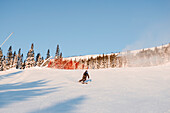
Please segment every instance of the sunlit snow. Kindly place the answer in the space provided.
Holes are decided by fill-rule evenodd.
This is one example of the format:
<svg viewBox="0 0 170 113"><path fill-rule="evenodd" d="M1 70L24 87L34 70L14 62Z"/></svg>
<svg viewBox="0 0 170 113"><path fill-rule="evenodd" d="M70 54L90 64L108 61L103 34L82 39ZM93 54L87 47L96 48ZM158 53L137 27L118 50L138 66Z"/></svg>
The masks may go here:
<svg viewBox="0 0 170 113"><path fill-rule="evenodd" d="M136 113L170 113L170 64L166 64L159 66L151 67L121 68L103 69L99 69L89 70L90 77L93 81L88 84L82 84L77 81L81 78L84 70L63 70L44 68L39 68L37 67L24 70L19 70L13 69L6 71L0 72L0 113L71 113Z"/></svg>

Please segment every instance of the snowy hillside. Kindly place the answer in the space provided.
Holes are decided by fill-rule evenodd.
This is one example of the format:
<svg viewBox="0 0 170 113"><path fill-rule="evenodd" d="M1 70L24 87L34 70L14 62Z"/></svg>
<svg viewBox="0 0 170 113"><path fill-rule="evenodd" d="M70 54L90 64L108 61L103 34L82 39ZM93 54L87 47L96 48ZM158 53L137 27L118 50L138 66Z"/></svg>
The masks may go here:
<svg viewBox="0 0 170 113"><path fill-rule="evenodd" d="M118 68L125 67L145 67L162 65L167 63L170 62L170 42L169 44L160 46L158 47L141 49L141 50L128 51L119 53L106 54L98 55L92 55L80 56L64 58L59 57L57 58L51 59L48 64L49 69L50 68L61 69L100 69L111 68L115 68L120 67Z"/></svg>
<svg viewBox="0 0 170 113"><path fill-rule="evenodd" d="M88 84L81 84L77 82L82 76L83 70L63 70L44 68L32 68L24 70L17 70L13 69L6 71L0 72L0 113L170 113L170 63L165 65L149 67L114 68L112 69L89 70L89 72L92 82Z"/></svg>
<svg viewBox="0 0 170 113"><path fill-rule="evenodd" d="M69 59L74 60L86 59L86 60L92 57L93 58L98 58L96 57L104 55L102 54L96 54L94 55L90 55L78 56L63 58L66 60L71 60ZM119 53L114 53L117 55L121 55L119 56L125 55L129 54L127 53L129 52L135 55L141 51L144 50L148 50L149 49L153 51L154 51L155 47L151 47L153 48L147 48L135 50L128 51L130 50L123 51ZM162 47L168 47L170 44L164 44L166 45L158 46L157 49L162 49ZM107 55L112 55L110 54L104 54Z"/></svg>

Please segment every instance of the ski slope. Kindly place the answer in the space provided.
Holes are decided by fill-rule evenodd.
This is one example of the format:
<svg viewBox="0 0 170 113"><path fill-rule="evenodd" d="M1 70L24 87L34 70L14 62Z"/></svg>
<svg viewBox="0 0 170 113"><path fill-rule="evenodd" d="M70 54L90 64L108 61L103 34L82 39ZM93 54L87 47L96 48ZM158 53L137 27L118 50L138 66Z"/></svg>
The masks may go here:
<svg viewBox="0 0 170 113"><path fill-rule="evenodd" d="M61 70L45 68L32 68L24 70L19 70L13 69L6 71L0 72L0 113L170 113L170 63L165 65L151 67L121 68L107 69L93 70L89 70L89 72L92 82L88 84L81 84L77 82L82 76L83 70Z"/></svg>

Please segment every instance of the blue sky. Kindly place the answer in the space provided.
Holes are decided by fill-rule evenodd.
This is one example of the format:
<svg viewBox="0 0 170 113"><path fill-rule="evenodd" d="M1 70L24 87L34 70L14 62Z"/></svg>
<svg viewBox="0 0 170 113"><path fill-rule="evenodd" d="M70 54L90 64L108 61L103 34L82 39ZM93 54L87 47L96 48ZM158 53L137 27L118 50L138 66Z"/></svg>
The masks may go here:
<svg viewBox="0 0 170 113"><path fill-rule="evenodd" d="M22 52L25 57L27 53L31 46L31 43L34 43L35 54L39 53L46 58L46 53L49 48L52 56L54 56L57 44L59 44L64 57L72 56L77 55L98 54L116 52L127 50L139 49L147 47L157 46L168 43L170 42L170 0L26 0L0 0L0 45L12 31L14 33L6 43L2 47L4 55L6 54L8 49L11 44L13 51L18 51L19 48L22 48Z"/></svg>

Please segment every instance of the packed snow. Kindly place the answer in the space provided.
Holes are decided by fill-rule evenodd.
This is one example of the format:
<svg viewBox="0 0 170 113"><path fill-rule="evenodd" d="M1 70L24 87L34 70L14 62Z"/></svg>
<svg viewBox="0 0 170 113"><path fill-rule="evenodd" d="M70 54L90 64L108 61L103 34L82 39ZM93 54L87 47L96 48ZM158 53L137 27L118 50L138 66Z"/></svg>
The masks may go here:
<svg viewBox="0 0 170 113"><path fill-rule="evenodd" d="M62 70L45 68L41 68L37 67L24 70L19 70L13 69L6 71L0 72L0 113L170 113L170 64L166 64L166 65L147 67L116 68L88 70L92 81L87 84L82 84L77 81L81 79L82 75L85 70Z"/></svg>

